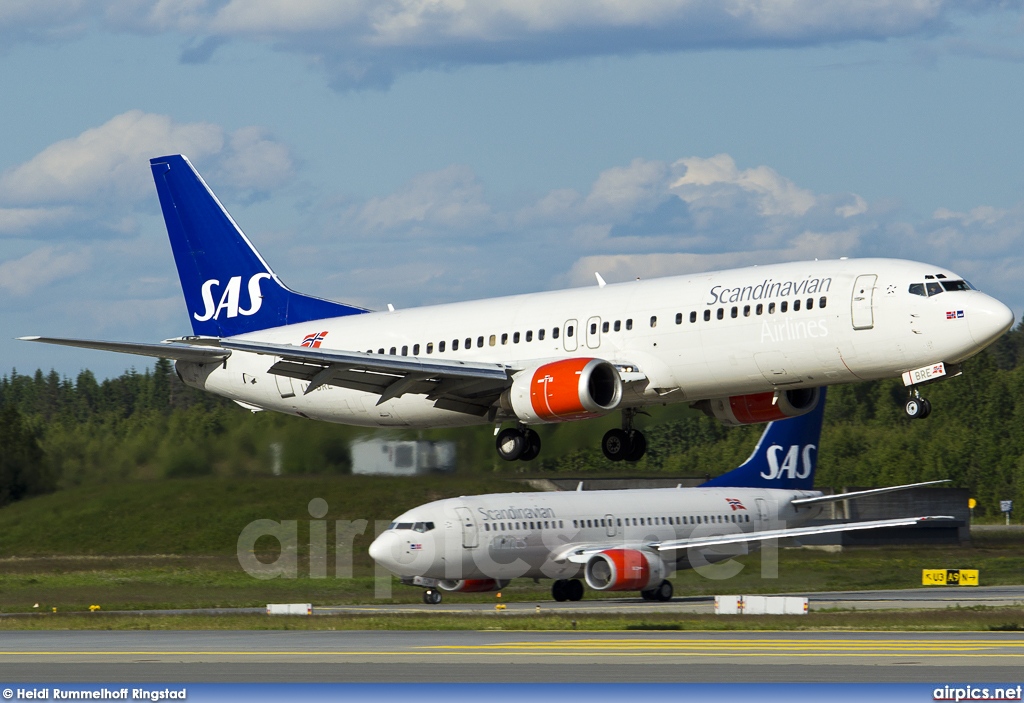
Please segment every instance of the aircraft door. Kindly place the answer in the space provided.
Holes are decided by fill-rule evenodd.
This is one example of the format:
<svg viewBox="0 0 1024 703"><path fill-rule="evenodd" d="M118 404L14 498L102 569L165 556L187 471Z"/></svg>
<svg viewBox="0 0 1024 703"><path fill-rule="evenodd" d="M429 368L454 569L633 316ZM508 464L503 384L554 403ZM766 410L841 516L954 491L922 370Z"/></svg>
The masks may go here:
<svg viewBox="0 0 1024 703"><path fill-rule="evenodd" d="M871 274L858 276L855 281L852 296L852 324L854 330L873 329L873 294L877 275Z"/></svg>
<svg viewBox="0 0 1024 703"><path fill-rule="evenodd" d="M477 526L469 509L465 507L456 507L455 510L459 518L462 527L463 543L463 547L467 549L476 548L478 545L478 533Z"/></svg>
<svg viewBox="0 0 1024 703"><path fill-rule="evenodd" d="M576 351L578 346L577 336L578 330L578 322L574 319L570 319L565 322L562 330L563 344L564 349L569 352Z"/></svg>
<svg viewBox="0 0 1024 703"><path fill-rule="evenodd" d="M612 537L616 536L616 527L615 518L610 514L605 515L606 525L606 534L608 537Z"/></svg>
<svg viewBox="0 0 1024 703"><path fill-rule="evenodd" d="M586 337L587 345L590 349L595 349L599 348L601 339L601 317L591 317L587 323Z"/></svg>
<svg viewBox="0 0 1024 703"><path fill-rule="evenodd" d="M761 498L756 498L757 515L758 523L759 521L758 529L768 529L769 515L767 503L765 499Z"/></svg>

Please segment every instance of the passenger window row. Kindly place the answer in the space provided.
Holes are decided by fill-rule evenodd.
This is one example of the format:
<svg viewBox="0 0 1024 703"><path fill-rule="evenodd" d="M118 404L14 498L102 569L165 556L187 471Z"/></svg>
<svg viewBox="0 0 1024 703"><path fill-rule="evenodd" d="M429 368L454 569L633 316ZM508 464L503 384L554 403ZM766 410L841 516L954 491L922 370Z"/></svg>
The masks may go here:
<svg viewBox="0 0 1024 703"><path fill-rule="evenodd" d="M423 348L426 354L443 353L448 349L455 352L461 348L465 350L487 346L492 347L502 345L528 343L546 340L547 329L541 328L534 335L534 330L528 330L524 333L516 332L497 335L482 336L472 337L467 337L463 340L453 339L449 346L446 340L438 341L435 348L434 342L428 342ZM400 349L395 345L388 349L378 348L375 353L381 354L408 356L419 356L421 352L421 344L403 345ZM623 328L622 320L617 320L612 323L606 321L602 323L602 331L608 333L610 328L617 332ZM556 340L560 338L562 328L554 327L550 331L551 339ZM565 336L571 338L575 336L575 325L566 325ZM633 319L625 320L625 330L633 330ZM597 334L597 322L591 324L591 334ZM372 348L366 350L366 353L374 353Z"/></svg>
<svg viewBox="0 0 1024 703"><path fill-rule="evenodd" d="M740 317L750 317L752 313L756 316L761 316L765 314L772 315L778 311L781 315L791 310L796 313L802 309L810 311L814 309L816 302L813 297L809 297L804 300L800 299L793 300L791 309L789 301L781 301L776 309L776 302L771 302L767 304L759 303L754 306L748 304L743 306L731 306L731 308L720 307L715 310L714 315L717 320L724 320L728 311L728 316L733 319ZM817 299L817 308L824 309L827 305L827 296L822 296ZM688 318L690 323L695 323L699 320L697 311L690 311ZM712 321L712 309L704 309L703 316L703 321ZM684 319L683 312L675 315L675 324L681 325ZM656 318L652 318L652 327L656 326Z"/></svg>
<svg viewBox="0 0 1024 703"><path fill-rule="evenodd" d="M426 354L443 353L447 350L455 351L502 345L528 343L546 340L547 329L542 328L536 331L528 330L524 333L516 332L497 335L471 337L452 339L449 347L447 340L426 343L424 350ZM761 303L728 308L720 307L714 313L717 320L724 320L727 312L730 318L757 316L776 314L776 302L771 302L766 305ZM400 347L378 348L376 354L410 356L421 356L421 344ZM820 310L827 306L827 296L821 296L816 301L812 296L803 300L797 299L792 302L792 311L813 310L816 304ZM605 321L600 323L602 333L626 331L633 330L633 319ZM964 281L943 281L946 290L964 290L969 289ZM931 292L925 294L924 284L911 284L909 292L920 295L935 295ZM778 305L778 311L781 315L790 311L790 301L781 301ZM558 326L550 329L551 339L559 339L561 330ZM566 337L573 337L575 333L574 325L567 325L565 332ZM712 309L705 309L703 313L704 322L712 320ZM590 322L590 335L598 334L598 322ZM688 315L690 324L698 321L698 312L692 311ZM675 324L681 325L684 319L683 312L675 314ZM656 315L650 317L650 328L656 328L658 320ZM961 283L964 288L952 288ZM366 353L375 352L371 347ZM940 286L933 282L928 286ZM920 285L920 293L915 287Z"/></svg>
<svg viewBox="0 0 1024 703"><path fill-rule="evenodd" d="M484 523L484 530L490 532L519 530L554 529L559 529L564 528L564 522L561 520L543 521L502 522L496 523Z"/></svg>

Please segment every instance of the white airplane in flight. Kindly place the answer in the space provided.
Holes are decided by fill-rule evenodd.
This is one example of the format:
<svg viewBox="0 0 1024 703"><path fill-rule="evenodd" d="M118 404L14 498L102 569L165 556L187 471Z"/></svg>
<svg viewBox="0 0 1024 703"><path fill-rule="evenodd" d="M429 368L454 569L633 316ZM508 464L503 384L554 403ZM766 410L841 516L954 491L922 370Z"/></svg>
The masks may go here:
<svg viewBox="0 0 1024 703"><path fill-rule="evenodd" d="M599 277L596 286L399 310L371 311L296 293L283 285L183 155L154 158L151 165L194 335L154 344L32 337L27 340L173 359L183 383L229 398L252 411L272 410L319 420L372 427L437 427L494 424L499 455L508 460L535 458L541 443L531 425L578 420L620 411L623 425L606 433L601 446L610 459L638 460L645 452L646 440L632 425L635 414L647 406L686 402L730 424L759 423L810 412L817 403L820 386L902 376L909 389L906 411L913 417L926 417L931 407L917 392L921 384L960 373L960 364L1001 336L1014 323L1011 310L950 271L930 264L888 259L847 259L777 264L608 285Z"/></svg>
<svg viewBox="0 0 1024 703"><path fill-rule="evenodd" d="M824 407L824 393L812 413L769 424L752 455L743 465L696 488L643 489L497 494L459 497L427 503L401 514L370 544L369 556L410 585L424 587L424 602L434 604L441 602L441 591L476 592L502 589L512 578L554 579L552 595L556 601L581 600L584 590L580 575L591 589L603 591L639 591L645 599L669 601L674 590L668 578L675 569L694 568L735 556L705 549L818 534L911 525L948 516L919 517L800 527L819 515L823 504L944 482L935 481L833 495L812 490Z"/></svg>

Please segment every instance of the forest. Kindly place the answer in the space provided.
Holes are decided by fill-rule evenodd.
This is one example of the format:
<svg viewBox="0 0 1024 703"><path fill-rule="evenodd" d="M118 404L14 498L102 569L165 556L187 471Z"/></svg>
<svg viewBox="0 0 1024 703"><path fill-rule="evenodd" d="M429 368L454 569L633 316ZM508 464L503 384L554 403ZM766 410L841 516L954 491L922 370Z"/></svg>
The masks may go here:
<svg viewBox="0 0 1024 703"><path fill-rule="evenodd" d="M276 466L286 475L344 474L350 470L349 442L375 431L307 420L269 412L253 413L227 400L186 387L177 379L171 362L162 359L140 372L132 369L118 377L99 381L86 369L73 379L39 370L29 375L14 370L0 379L0 505L43 493L81 485L210 475L229 476L270 475ZM899 380L836 386L829 389L817 480L819 487L870 487L946 478L978 499L977 517L997 517L1000 500L1012 499L1024 505L1024 331L1020 325L965 365L963 375L925 387L934 410L927 420L908 420L901 409L907 393ZM598 441L605 430L618 424L617 412L603 419L540 427L544 450L536 461L506 463L495 456L491 426L439 431L386 431L388 437L446 439L457 442L460 474L535 475L576 475L697 476L718 474L742 461L752 451L762 426L729 428L684 406L656 408L637 423L647 433L649 453L637 464L610 463L601 454Z"/></svg>

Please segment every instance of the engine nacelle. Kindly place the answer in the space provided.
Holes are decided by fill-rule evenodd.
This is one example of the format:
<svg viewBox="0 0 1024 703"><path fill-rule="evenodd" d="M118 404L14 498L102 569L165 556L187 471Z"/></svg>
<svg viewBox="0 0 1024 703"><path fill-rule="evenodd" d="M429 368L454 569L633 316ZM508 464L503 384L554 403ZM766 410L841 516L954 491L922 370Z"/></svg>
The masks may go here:
<svg viewBox="0 0 1024 703"><path fill-rule="evenodd" d="M666 577L666 567L659 555L647 551L628 549L608 549L591 556L585 567L585 578L588 585L595 590L623 591L628 590L646 590L658 585Z"/></svg>
<svg viewBox="0 0 1024 703"><path fill-rule="evenodd" d="M604 360L591 358L573 358L553 362L519 372L513 378L512 386L501 395L501 407L512 411L521 421L532 424L561 422L596 417L609 412L617 407L622 397L623 385L618 370L610 363Z"/></svg>
<svg viewBox="0 0 1024 703"><path fill-rule="evenodd" d="M442 589L446 591L457 592L486 592L499 590L505 587L510 582L507 580L483 579L468 579L464 580L441 580L437 585Z"/></svg>
<svg viewBox="0 0 1024 703"><path fill-rule="evenodd" d="M820 388L808 388L804 389L792 389L780 392L776 400L774 391L705 401L698 405L705 413L716 418L725 424L733 426L763 423L803 415L813 410L818 404L820 397Z"/></svg>

